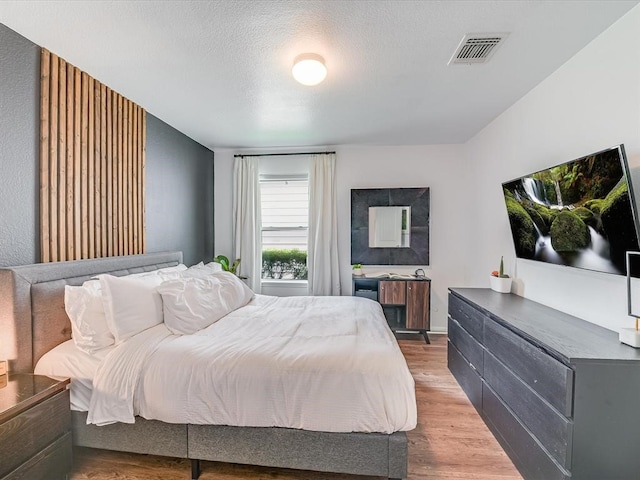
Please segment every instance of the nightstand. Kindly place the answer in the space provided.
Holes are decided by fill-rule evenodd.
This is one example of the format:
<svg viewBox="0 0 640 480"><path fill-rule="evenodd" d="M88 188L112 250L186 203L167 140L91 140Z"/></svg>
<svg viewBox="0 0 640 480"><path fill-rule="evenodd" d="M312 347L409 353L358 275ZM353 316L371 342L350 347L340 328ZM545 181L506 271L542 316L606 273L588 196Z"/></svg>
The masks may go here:
<svg viewBox="0 0 640 480"><path fill-rule="evenodd" d="M0 480L39 480L67 479L72 463L71 417L69 392L67 388L69 379L60 380L40 375L26 374L9 374L6 387L0 388Z"/></svg>

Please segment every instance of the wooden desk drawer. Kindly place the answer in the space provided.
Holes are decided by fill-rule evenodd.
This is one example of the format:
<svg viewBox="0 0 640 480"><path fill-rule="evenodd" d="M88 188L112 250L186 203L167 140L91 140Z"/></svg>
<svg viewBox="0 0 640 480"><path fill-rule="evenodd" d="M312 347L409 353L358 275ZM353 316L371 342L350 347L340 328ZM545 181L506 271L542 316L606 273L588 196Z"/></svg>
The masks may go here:
<svg viewBox="0 0 640 480"><path fill-rule="evenodd" d="M482 382L481 378L476 371L450 341L448 343L448 367L456 379L467 396L478 412L482 412Z"/></svg>
<svg viewBox="0 0 640 480"><path fill-rule="evenodd" d="M483 413L487 424L523 476L528 479L561 480L566 480L571 478L569 474L558 467L530 433L518 420L486 383L483 386Z"/></svg>
<svg viewBox="0 0 640 480"><path fill-rule="evenodd" d="M49 445L65 433L70 431L71 425L71 417L69 397L69 391L65 390L25 411L13 418L0 425L0 477L9 473Z"/></svg>
<svg viewBox="0 0 640 480"><path fill-rule="evenodd" d="M483 348L467 331L460 326L456 320L449 318L448 321L448 332L449 340L478 372L481 377L483 374Z"/></svg>
<svg viewBox="0 0 640 480"><path fill-rule="evenodd" d="M570 469L571 463L571 444L573 429L573 423L555 410L543 399L517 377L503 364L492 355L485 351L484 366L484 378L487 383L527 428L539 441L544 448L565 468Z"/></svg>
<svg viewBox="0 0 640 480"><path fill-rule="evenodd" d="M406 281L379 281L379 302L383 305L406 305Z"/></svg>
<svg viewBox="0 0 640 480"><path fill-rule="evenodd" d="M484 345L483 326L486 316L476 309L462 300L450 293L449 294L449 304L448 308L450 316L455 320L480 343Z"/></svg>
<svg viewBox="0 0 640 480"><path fill-rule="evenodd" d="M560 412L567 417L572 417L573 393L573 370L549 355L528 341L492 320L487 320L485 324L485 348L507 365L522 380Z"/></svg>

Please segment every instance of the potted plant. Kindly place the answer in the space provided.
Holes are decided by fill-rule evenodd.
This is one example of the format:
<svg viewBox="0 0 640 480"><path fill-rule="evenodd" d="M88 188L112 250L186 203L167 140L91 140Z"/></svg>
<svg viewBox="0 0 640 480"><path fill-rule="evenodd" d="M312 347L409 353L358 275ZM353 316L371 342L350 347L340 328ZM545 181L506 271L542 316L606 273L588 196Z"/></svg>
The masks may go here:
<svg viewBox="0 0 640 480"><path fill-rule="evenodd" d="M240 263L241 259L237 259L231 264L227 256L222 255L218 255L212 260L221 265L223 271L229 272L235 275L242 280L248 278L237 274L237 270Z"/></svg>
<svg viewBox="0 0 640 480"><path fill-rule="evenodd" d="M353 275L360 276L363 274L362 271L362 265L359 263L352 265L353 273Z"/></svg>
<svg viewBox="0 0 640 480"><path fill-rule="evenodd" d="M502 293L510 293L512 280L507 274L504 274L504 266L503 257L501 257L500 263L499 270L491 272L490 285L491 289L497 292Z"/></svg>

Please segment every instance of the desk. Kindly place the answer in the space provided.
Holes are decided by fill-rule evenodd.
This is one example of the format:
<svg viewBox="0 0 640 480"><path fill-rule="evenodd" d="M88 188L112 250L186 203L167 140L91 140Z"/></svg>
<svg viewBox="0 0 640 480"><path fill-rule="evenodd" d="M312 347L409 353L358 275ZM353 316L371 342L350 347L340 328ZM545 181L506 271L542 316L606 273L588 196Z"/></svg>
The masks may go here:
<svg viewBox="0 0 640 480"><path fill-rule="evenodd" d="M368 278L364 276L352 276L352 295L368 298L378 302L382 305L385 316L393 332L417 332L423 335L426 342L430 344L427 332L430 327L430 278L416 277L398 279L388 278Z"/></svg>

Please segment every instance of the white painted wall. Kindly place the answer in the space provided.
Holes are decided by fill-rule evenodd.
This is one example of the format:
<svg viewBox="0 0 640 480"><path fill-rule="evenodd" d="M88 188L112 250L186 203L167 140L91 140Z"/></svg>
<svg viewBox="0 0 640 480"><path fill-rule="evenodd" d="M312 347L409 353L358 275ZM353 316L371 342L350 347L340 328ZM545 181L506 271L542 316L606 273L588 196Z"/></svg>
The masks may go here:
<svg viewBox="0 0 640 480"><path fill-rule="evenodd" d="M475 212L468 243L469 285L486 286L489 272L497 268L500 255L504 255L507 272L516 276L515 293L614 330L631 323L626 311L626 286L624 277L522 260L515 261L515 253L501 190L502 182L621 143L625 144L636 194L640 195L640 7L636 7L473 138L465 146L474 184L466 206Z"/></svg>

